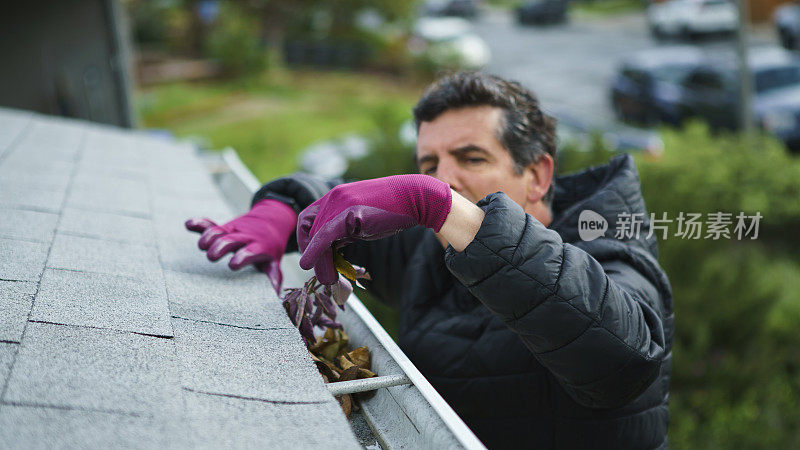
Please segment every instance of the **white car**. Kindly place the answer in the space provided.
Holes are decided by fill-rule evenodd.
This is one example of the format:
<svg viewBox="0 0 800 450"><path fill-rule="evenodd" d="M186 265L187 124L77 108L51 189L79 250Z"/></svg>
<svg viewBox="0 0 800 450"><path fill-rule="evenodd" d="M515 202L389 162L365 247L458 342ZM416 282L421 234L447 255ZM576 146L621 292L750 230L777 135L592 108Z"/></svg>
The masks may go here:
<svg viewBox="0 0 800 450"><path fill-rule="evenodd" d="M773 22L777 30L781 45L788 50L793 50L800 49L800 4L795 2L791 2L778 7L773 14Z"/></svg>
<svg viewBox="0 0 800 450"><path fill-rule="evenodd" d="M484 40L472 32L472 24L465 19L454 17L435 18L425 17L417 21L414 31L415 41L411 43L409 50L414 54L426 53L436 64L449 67L458 67L468 69L478 69L484 66L490 61L491 53L489 47Z"/></svg>
<svg viewBox="0 0 800 450"><path fill-rule="evenodd" d="M690 37L702 34L733 33L738 28L739 13L737 5L729 0L670 0L659 3L652 3L647 10L647 21L653 35L658 38L669 37Z"/></svg>

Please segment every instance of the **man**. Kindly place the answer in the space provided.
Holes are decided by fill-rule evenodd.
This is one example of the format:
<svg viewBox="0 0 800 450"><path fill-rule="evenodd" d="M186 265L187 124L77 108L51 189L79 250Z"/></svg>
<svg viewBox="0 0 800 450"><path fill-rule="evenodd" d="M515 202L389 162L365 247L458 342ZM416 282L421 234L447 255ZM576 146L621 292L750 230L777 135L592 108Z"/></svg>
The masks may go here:
<svg viewBox="0 0 800 450"><path fill-rule="evenodd" d="M256 262L279 284L280 277L276 264L286 248L293 249L294 222L303 268L314 268L319 281L332 284L338 278L331 262L331 246L340 247L349 261L365 267L373 277L368 289L401 310L399 345L488 448L666 448L667 410L672 322L671 292L666 277L656 262L656 240L647 237L650 223L645 223L640 234L621 241L613 237L618 214L646 213L635 167L629 155L614 158L609 164L553 181L556 149L553 120L543 114L534 95L516 83L480 73L461 73L443 78L429 88L414 110L418 133L416 156L421 174L396 176L332 186L304 174L272 181L255 194L253 211L219 228L206 219L190 221L189 228L204 232L199 243L213 261L233 250L232 268ZM583 241L577 223L583 210L592 210L611 224L603 237Z"/></svg>

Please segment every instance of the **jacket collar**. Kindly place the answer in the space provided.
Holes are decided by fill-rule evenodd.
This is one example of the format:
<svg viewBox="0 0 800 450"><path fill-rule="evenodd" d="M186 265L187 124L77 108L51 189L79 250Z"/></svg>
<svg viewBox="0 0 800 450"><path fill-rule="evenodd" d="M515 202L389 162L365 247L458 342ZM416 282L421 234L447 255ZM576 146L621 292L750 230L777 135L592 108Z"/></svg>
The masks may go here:
<svg viewBox="0 0 800 450"><path fill-rule="evenodd" d="M553 203L553 221L549 228L559 232L565 242L576 242L582 240L578 232L579 218L583 211L590 210L601 216L609 223L603 237L615 239L640 247L651 252L655 252L655 238L646 239L650 226L650 219L645 206L637 170L632 156L625 154L613 157L607 164L590 168L576 173L557 178ZM641 223L639 231L631 236L615 237L620 228L631 230L619 222L635 216Z"/></svg>

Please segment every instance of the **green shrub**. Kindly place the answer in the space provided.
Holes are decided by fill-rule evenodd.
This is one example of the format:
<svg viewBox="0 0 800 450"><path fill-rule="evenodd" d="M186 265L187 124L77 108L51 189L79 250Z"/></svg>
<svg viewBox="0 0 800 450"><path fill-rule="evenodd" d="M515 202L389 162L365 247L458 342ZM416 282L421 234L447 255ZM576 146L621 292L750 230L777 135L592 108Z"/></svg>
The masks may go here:
<svg viewBox="0 0 800 450"><path fill-rule="evenodd" d="M123 3L127 11L131 24L132 37L139 48L147 55L147 51L154 50L171 54L192 55L195 49L192 31L192 12L183 2L140 0L131 0Z"/></svg>
<svg viewBox="0 0 800 450"><path fill-rule="evenodd" d="M782 145L774 139L760 136L747 140L735 135L712 135L702 124L692 124L684 131L664 130L665 154L659 161L646 161L640 158L638 164L648 210L659 216L663 211L672 219L680 212L699 213L724 212L762 215L758 239L684 240L671 235L659 242L659 259L673 286L676 323L670 404L671 414L670 439L673 448L795 448L799 447L800 407L794 399L800 398L800 351L796 344L795 332L800 329L800 257L797 252L800 237L793 233L800 219L800 161L786 153Z"/></svg>
<svg viewBox="0 0 800 450"><path fill-rule="evenodd" d="M157 2L143 1L129 1L126 5L129 19L131 23L132 38L140 45L163 46L167 40L168 32L167 14L164 7Z"/></svg>
<svg viewBox="0 0 800 450"><path fill-rule="evenodd" d="M207 40L207 56L219 62L225 74L231 76L238 76L258 72L266 68L267 62L267 53L260 43L260 28L257 20L253 17L247 15L233 3L222 3L220 14L209 33Z"/></svg>
<svg viewBox="0 0 800 450"><path fill-rule="evenodd" d="M613 151L609 150L604 141L601 133L597 132L591 134L585 143L580 140L574 139L560 140L557 155L557 159L556 168L558 175L566 174L578 171L593 166L604 164L615 154Z"/></svg>
<svg viewBox="0 0 800 450"><path fill-rule="evenodd" d="M415 173L417 169L414 157L414 144L402 140L400 136L401 127L409 120L409 113L407 109L397 107L393 105L387 105L376 110L375 119L376 131L369 137L368 154L361 158L350 161L347 171L344 175L345 179L368 179L400 174Z"/></svg>

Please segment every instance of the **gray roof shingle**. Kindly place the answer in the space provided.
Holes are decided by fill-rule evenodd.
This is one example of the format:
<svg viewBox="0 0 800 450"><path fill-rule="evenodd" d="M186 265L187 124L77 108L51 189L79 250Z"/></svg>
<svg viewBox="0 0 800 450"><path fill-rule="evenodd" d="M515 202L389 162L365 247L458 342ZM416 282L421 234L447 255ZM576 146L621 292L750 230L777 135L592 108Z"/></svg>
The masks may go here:
<svg viewBox="0 0 800 450"><path fill-rule="evenodd" d="M152 222L147 219L116 214L90 211L72 208L64 208L58 228L59 233L106 240L118 241L135 244L143 244L153 245L155 241L155 233Z"/></svg>
<svg viewBox="0 0 800 450"><path fill-rule="evenodd" d="M247 272L234 275L228 272L222 272L225 276L220 277L198 274L175 272L168 270L164 272L170 301L170 309L174 317L254 329L288 328L292 326L283 308L279 302L262 303L265 291L272 288L264 275L253 270L243 269Z"/></svg>
<svg viewBox="0 0 800 450"><path fill-rule="evenodd" d="M328 403L331 397L318 374L313 377L304 376L316 370L294 328L281 328L269 330L254 330L190 320L174 320L176 348L183 364L182 376L184 387L193 391L280 403Z"/></svg>
<svg viewBox="0 0 800 450"><path fill-rule="evenodd" d="M58 213L61 205L64 198L65 192L59 185L52 185L45 182L35 182L29 181L35 174L28 174L27 181L0 181L0 206L14 208L18 208L38 210L47 212Z"/></svg>
<svg viewBox="0 0 800 450"><path fill-rule="evenodd" d="M12 281L0 281L0 312L0 341L20 342L24 329L37 289L36 283Z"/></svg>
<svg viewBox="0 0 800 450"><path fill-rule="evenodd" d="M5 381L10 373L13 362L17 352L18 344L4 342L0 342L0 380Z"/></svg>
<svg viewBox="0 0 800 450"><path fill-rule="evenodd" d="M0 159L5 152L20 136L25 130L29 124L33 115L30 113L6 110L0 110L0 120L4 125L0 129Z"/></svg>
<svg viewBox="0 0 800 450"><path fill-rule="evenodd" d="M49 249L49 244L0 238L0 271L0 280L27 281L33 281L38 282L42 274ZM0 215L8 210L0 208Z"/></svg>
<svg viewBox="0 0 800 450"><path fill-rule="evenodd" d="M105 240L62 234L56 234L47 263L47 267L54 268L136 277L146 279L159 276L161 269L156 248L151 245L144 245Z"/></svg>
<svg viewBox="0 0 800 450"><path fill-rule="evenodd" d="M29 322L7 385L3 401L23 405L41 405L64 408L75 408L123 413L150 414L180 407L180 391L173 344L166 339L110 330L42 323Z"/></svg>
<svg viewBox="0 0 800 450"><path fill-rule="evenodd" d="M46 269L43 275L30 320L60 324L103 328L122 331L128 331L157 336L173 336L166 291L163 282L157 278L144 283L140 279L89 272L76 272L53 269Z"/></svg>
<svg viewBox="0 0 800 450"><path fill-rule="evenodd" d="M75 165L74 163L66 163L54 161L36 161L25 159L15 162L4 160L0 166L0 182L9 186L15 186L28 183L34 186L46 186L54 191L65 192ZM32 175L35 174L35 180Z"/></svg>
<svg viewBox="0 0 800 450"><path fill-rule="evenodd" d="M150 216L150 208L147 189L145 184L141 183L137 186L135 181L128 181L124 183L120 182L114 183L110 182L105 184L100 182L73 186L67 197L67 206L92 211L119 213L146 218ZM114 186L113 190L108 188Z"/></svg>
<svg viewBox="0 0 800 450"><path fill-rule="evenodd" d="M22 442L31 444L28 448L160 448L171 449L200 448L279 448L305 449L356 448L341 439L340 430L349 427L335 403L287 405L233 399L202 394L187 393L186 404L187 414L173 421L148 416L120 414L85 410L67 410L22 406L4 406L0 411L0 448L18 448ZM302 419L302 427L286 425Z"/></svg>
<svg viewBox="0 0 800 450"><path fill-rule="evenodd" d="M93 449L166 448L167 439L172 435L167 433L167 427L154 418L78 409L47 408L32 406L2 405L0 412L0 448L53 449L95 448ZM186 447L192 446L186 443Z"/></svg>
<svg viewBox="0 0 800 450"><path fill-rule="evenodd" d="M17 209L5 209L0 217L0 237L15 239L28 240L38 242L48 243L52 241L53 235L59 216L56 214Z"/></svg>
<svg viewBox="0 0 800 450"><path fill-rule="evenodd" d="M190 447L359 448L337 401L330 395L265 275L250 267L233 273L224 260L212 265L197 248L197 234L186 232L182 223L190 216L206 216L222 222L235 214L217 190L191 146L158 140L115 128L0 108L0 317L0 448L106 447L183 448Z"/></svg>
<svg viewBox="0 0 800 450"><path fill-rule="evenodd" d="M204 442L205 446L217 448L280 448L319 449L350 448L356 447L357 443L343 442L339 430L350 429L338 404L329 402L314 404L280 404L256 401L239 400L226 397L189 393L186 397L188 416L188 424L183 431L192 435L185 441ZM289 427L282 425L300 420L303 425Z"/></svg>

